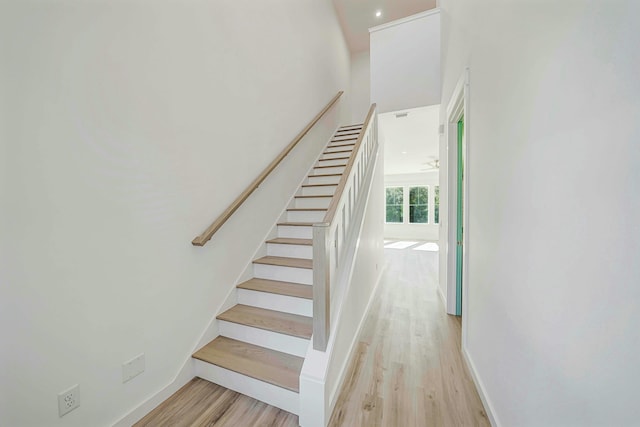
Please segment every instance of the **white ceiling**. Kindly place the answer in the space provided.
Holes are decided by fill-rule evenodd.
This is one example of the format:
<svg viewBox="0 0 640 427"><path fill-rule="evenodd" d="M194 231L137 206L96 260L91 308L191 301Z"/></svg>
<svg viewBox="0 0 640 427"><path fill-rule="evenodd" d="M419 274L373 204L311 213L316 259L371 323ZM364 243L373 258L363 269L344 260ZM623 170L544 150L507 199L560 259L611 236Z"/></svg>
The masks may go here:
<svg viewBox="0 0 640 427"><path fill-rule="evenodd" d="M332 0L334 4L343 31L351 52L357 52L369 49L369 34L368 29L379 25L425 11L436 7L436 0ZM376 18L375 14L379 9L381 12L381 16Z"/></svg>
<svg viewBox="0 0 640 427"><path fill-rule="evenodd" d="M424 173L428 167L427 163L439 158L439 105L423 107L382 114L378 115L380 130L384 139L384 175L416 173ZM406 117L397 118L396 113L409 113Z"/></svg>

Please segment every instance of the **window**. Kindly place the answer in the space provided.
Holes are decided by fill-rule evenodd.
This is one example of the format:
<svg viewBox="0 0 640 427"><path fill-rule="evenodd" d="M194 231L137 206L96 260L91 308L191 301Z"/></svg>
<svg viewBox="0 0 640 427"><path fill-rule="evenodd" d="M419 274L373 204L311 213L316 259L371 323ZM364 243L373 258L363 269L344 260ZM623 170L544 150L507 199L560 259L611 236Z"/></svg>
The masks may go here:
<svg viewBox="0 0 640 427"><path fill-rule="evenodd" d="M428 223L428 187L424 186L417 187L409 187L409 223Z"/></svg>
<svg viewBox="0 0 640 427"><path fill-rule="evenodd" d="M403 187L386 187L386 223L403 223Z"/></svg>
<svg viewBox="0 0 640 427"><path fill-rule="evenodd" d="M439 186L435 186L434 189L434 222L435 224L439 224Z"/></svg>
<svg viewBox="0 0 640 427"><path fill-rule="evenodd" d="M388 224L439 224L439 213L440 215L439 185L417 185L402 185L385 187L385 222Z"/></svg>

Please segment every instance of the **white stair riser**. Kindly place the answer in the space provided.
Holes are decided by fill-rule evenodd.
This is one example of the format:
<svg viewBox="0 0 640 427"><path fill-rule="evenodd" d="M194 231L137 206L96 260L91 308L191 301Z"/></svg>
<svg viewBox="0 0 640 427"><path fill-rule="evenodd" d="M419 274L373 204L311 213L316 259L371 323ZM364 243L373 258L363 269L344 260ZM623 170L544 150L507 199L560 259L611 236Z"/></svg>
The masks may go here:
<svg viewBox="0 0 640 427"><path fill-rule="evenodd" d="M344 166L348 163L348 159L341 158L339 159L331 159L321 160L318 162L318 166Z"/></svg>
<svg viewBox="0 0 640 427"><path fill-rule="evenodd" d="M313 273L311 269L299 268L253 263L254 277L264 279L288 282L298 283L310 285L313 283Z"/></svg>
<svg viewBox="0 0 640 427"><path fill-rule="evenodd" d="M313 174L318 174L322 175L331 174L339 174L343 172L345 168L345 166L334 166L336 167L321 168L317 168L317 167L313 169Z"/></svg>
<svg viewBox="0 0 640 427"><path fill-rule="evenodd" d="M200 360L195 359L195 372L196 376L211 382L261 401L297 415L299 414L299 397L298 393L240 374Z"/></svg>
<svg viewBox="0 0 640 427"><path fill-rule="evenodd" d="M278 237L283 238L298 238L311 239L313 238L311 226L288 226L278 225L277 230Z"/></svg>
<svg viewBox="0 0 640 427"><path fill-rule="evenodd" d="M321 211L287 211L287 222L321 222L324 218L327 211L323 210Z"/></svg>
<svg viewBox="0 0 640 427"><path fill-rule="evenodd" d="M299 245L271 243L267 243L267 255L271 256L275 256L297 258L311 259L313 250L312 251L312 246L306 245Z"/></svg>
<svg viewBox="0 0 640 427"><path fill-rule="evenodd" d="M305 196L322 195L333 195L338 185L330 185L332 186L309 187L302 187L301 195Z"/></svg>
<svg viewBox="0 0 640 427"><path fill-rule="evenodd" d="M219 334L222 336L267 348L277 351L301 357L305 357L309 344L309 340L278 333L231 322L223 321L219 321Z"/></svg>
<svg viewBox="0 0 640 427"><path fill-rule="evenodd" d="M313 177L309 177L308 180L308 184L337 184L339 181L341 177L339 176L317 176Z"/></svg>
<svg viewBox="0 0 640 427"><path fill-rule="evenodd" d="M332 159L347 157L350 157L351 152L341 152L344 150L334 150L337 152L326 152L321 156L320 160L324 161Z"/></svg>
<svg viewBox="0 0 640 427"><path fill-rule="evenodd" d="M330 206L331 198L329 197L319 197L315 198L294 198L294 208L315 208L326 209Z"/></svg>
<svg viewBox="0 0 640 427"><path fill-rule="evenodd" d="M328 153L331 153L339 151L348 150L352 151L354 147L354 145L350 145L342 146L338 144L338 145L331 146L333 145L328 146L326 150L324 150ZM347 153L342 153L345 154L349 154Z"/></svg>
<svg viewBox="0 0 640 427"><path fill-rule="evenodd" d="M313 303L311 299L301 298L285 295L239 288L237 289L238 303L251 306L284 312L303 316L312 317L313 311ZM286 349L281 351L287 351Z"/></svg>

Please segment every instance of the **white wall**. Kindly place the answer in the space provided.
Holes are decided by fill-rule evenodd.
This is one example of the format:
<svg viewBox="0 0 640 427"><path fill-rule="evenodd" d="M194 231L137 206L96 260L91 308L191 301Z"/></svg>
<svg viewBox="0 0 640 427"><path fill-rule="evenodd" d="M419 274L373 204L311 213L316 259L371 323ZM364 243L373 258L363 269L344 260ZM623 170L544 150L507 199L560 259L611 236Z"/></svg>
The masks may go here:
<svg viewBox="0 0 640 427"><path fill-rule="evenodd" d="M368 50L360 52L352 53L351 58L351 72L350 99L352 111L352 115L351 122L355 124L364 122L371 104L370 97L370 55Z"/></svg>
<svg viewBox="0 0 640 427"><path fill-rule="evenodd" d="M378 103L378 111L382 113L404 109L440 103L441 92L440 65L440 11L436 9L419 14L370 29L371 81L371 102Z"/></svg>
<svg viewBox="0 0 640 427"><path fill-rule="evenodd" d="M0 214L2 253L0 316L2 342L0 353L0 426L107 426L172 382L197 341L290 195L286 187L272 195L258 195L260 209L238 211L205 248L194 248L190 243L340 89L348 89L350 58L331 3L310 0L197 2L100 2L15 0L0 4L0 28L3 167ZM58 418L56 394L79 382L82 406L62 419ZM127 384L121 384L121 362L145 352L147 371ZM274 181L298 185L302 170L281 167Z"/></svg>
<svg viewBox="0 0 640 427"><path fill-rule="evenodd" d="M637 119L640 115L640 84L636 74L640 66L639 3L630 0L541 3L496 1L442 0L443 44L443 110L448 104L453 88L467 65L470 69L470 111L465 128L469 134L469 218L468 237L469 275L463 307L463 347L497 426L629 426L638 424L637 385L640 381L637 357L640 352L640 285L640 263L636 262L640 251L640 197L636 188L640 179L640 132Z"/></svg>
<svg viewBox="0 0 640 427"><path fill-rule="evenodd" d="M429 223L425 224L409 224L408 211L409 201L406 196L404 200L406 214L404 218L405 224L384 223L384 239L414 240L428 240L437 241L439 238L439 225L434 223L434 187L439 185L439 176L437 172L429 172L431 173L407 174L384 175L384 187L399 187L420 186L425 185L429 187L428 202L428 217Z"/></svg>
<svg viewBox="0 0 640 427"><path fill-rule="evenodd" d="M342 382L348 380L347 374L351 360L348 356L352 356L357 344L360 331L372 302L384 267L383 239L384 201L382 189L383 185L383 154L384 148L380 146L376 168L373 175L369 197L356 254L351 281L342 301L339 327L335 334L332 355L329 365L326 381L329 405L325 420L330 420L331 411L336 403ZM332 319L337 314L332 313Z"/></svg>

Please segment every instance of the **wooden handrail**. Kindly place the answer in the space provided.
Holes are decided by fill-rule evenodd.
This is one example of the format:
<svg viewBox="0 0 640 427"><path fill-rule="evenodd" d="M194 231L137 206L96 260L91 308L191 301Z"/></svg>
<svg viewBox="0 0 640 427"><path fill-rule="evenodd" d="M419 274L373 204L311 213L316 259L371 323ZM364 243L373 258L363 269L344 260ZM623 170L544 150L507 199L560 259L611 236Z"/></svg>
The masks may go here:
<svg viewBox="0 0 640 427"><path fill-rule="evenodd" d="M340 90L333 98L291 142L283 150L262 172L233 202L202 234L193 239L192 244L196 246L204 246L211 238L222 226L243 203L294 148L311 129L337 101L344 92Z"/></svg>
<svg viewBox="0 0 640 427"><path fill-rule="evenodd" d="M373 116L374 116L377 104L373 103L371 106L364 122L360 133L352 151L353 154L350 158L344 170L328 209L322 222L328 224L332 223L336 213L338 205L340 201L353 165L355 162L357 154L368 127Z"/></svg>

